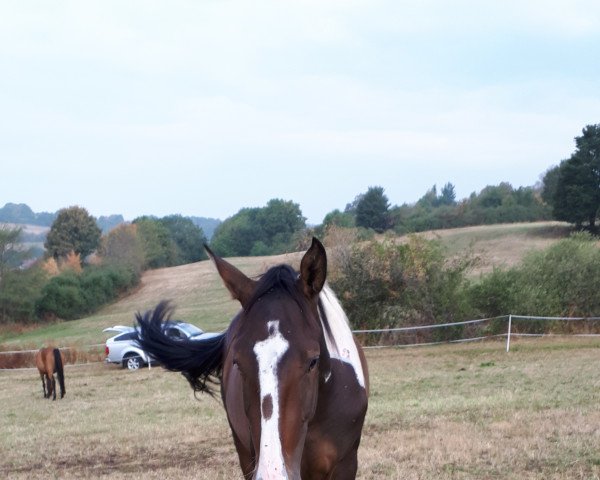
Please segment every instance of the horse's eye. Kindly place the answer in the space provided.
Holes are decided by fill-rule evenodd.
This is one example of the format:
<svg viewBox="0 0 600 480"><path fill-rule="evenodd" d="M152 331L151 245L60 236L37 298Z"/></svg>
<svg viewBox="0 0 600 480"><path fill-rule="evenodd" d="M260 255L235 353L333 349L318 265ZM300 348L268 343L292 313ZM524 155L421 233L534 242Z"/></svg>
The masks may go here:
<svg viewBox="0 0 600 480"><path fill-rule="evenodd" d="M309 372L314 369L317 364L318 364L319 358L317 355L316 357L312 358L309 364L308 370Z"/></svg>

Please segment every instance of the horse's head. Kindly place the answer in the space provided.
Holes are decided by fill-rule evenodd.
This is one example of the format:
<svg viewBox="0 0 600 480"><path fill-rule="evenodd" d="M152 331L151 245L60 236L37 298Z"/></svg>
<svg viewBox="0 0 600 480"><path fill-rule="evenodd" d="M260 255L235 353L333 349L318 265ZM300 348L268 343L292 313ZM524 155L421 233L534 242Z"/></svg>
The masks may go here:
<svg viewBox="0 0 600 480"><path fill-rule="evenodd" d="M302 259L299 274L286 264L271 268L258 280L250 279L236 268L208 250L221 277L234 298L240 301L242 309L231 330L231 337L223 368L223 383L233 385L230 390L242 390L224 393L224 395L243 395L243 413L255 464L254 479L300 479L300 465L308 424L315 413L320 383L325 382L329 373L329 354L325 343L323 327L319 316L318 297L325 283L327 266L325 250L318 240L313 239L313 243ZM234 413L228 412L232 426L237 421Z"/></svg>

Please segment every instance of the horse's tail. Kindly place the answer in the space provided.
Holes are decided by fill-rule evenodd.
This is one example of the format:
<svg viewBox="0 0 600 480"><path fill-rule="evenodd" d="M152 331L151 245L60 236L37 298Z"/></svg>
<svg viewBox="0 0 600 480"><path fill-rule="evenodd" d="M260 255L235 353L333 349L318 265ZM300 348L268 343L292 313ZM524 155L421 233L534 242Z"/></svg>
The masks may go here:
<svg viewBox="0 0 600 480"><path fill-rule="evenodd" d="M53 352L55 361L55 369L59 382L61 393L61 399L66 393L64 377L64 370L61 353L58 348L54 348Z"/></svg>
<svg viewBox="0 0 600 480"><path fill-rule="evenodd" d="M212 386L219 383L223 365L223 357L225 341L225 333L205 339L194 340L184 339L173 339L166 335L164 322L169 320L174 309L168 301L162 301L155 308L142 314L136 312L138 338L137 342L142 349L156 359L168 370L181 372L195 391L204 392L214 395Z"/></svg>

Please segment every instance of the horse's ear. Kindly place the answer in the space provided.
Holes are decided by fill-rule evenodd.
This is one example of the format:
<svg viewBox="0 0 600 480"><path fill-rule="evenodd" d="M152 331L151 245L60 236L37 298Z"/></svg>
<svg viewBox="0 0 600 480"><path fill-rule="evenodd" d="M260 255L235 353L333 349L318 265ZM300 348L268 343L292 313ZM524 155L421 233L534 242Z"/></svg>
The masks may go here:
<svg viewBox="0 0 600 480"><path fill-rule="evenodd" d="M233 298L239 301L244 309L250 300L254 292L256 282L248 277L235 267L212 252L212 251L207 245L203 245L205 249L215 265L219 274L225 285L230 292Z"/></svg>
<svg viewBox="0 0 600 480"><path fill-rule="evenodd" d="M318 295L321 291L325 282L327 274L327 259L325 249L319 240L313 237L311 246L302 259L300 269L300 280L303 291L307 298L312 298Z"/></svg>

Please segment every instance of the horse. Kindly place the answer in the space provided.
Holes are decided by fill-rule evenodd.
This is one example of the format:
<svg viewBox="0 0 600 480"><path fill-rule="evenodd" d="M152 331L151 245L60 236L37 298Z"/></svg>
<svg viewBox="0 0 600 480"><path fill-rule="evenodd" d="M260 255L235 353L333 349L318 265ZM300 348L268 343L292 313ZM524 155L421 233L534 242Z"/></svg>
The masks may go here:
<svg viewBox="0 0 600 480"><path fill-rule="evenodd" d="M64 357L58 348L42 347L35 355L35 362L41 377L43 389L44 398L49 398L52 394L52 399L56 401L56 381L54 375L56 372L58 377L61 393L60 398L63 398L66 392L64 374Z"/></svg>
<svg viewBox="0 0 600 480"><path fill-rule="evenodd" d="M155 309L136 315L140 346L160 361L168 370L181 372L195 391L215 395L214 389L220 382L220 392L244 479L273 480L319 479L346 480L355 478L358 466L357 454L368 403L369 383L365 356L353 337L345 314L335 295L326 283L327 261L325 249L315 237L311 246L302 258L299 273L288 265L279 265L271 268L258 279L252 279L205 247L227 289L241 305L241 309L224 332L205 340L174 340L165 335L164 322L170 318L174 307L168 302L161 302Z"/></svg>

